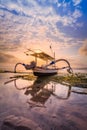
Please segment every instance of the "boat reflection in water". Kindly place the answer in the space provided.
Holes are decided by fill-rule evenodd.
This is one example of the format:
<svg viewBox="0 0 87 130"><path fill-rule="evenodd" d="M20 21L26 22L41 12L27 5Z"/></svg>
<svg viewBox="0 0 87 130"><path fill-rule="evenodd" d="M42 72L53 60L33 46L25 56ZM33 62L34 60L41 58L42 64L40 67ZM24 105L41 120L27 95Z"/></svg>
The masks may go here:
<svg viewBox="0 0 87 130"><path fill-rule="evenodd" d="M28 104L32 107L36 106L34 107L45 107L45 103L51 96L52 95L59 99L64 99L62 100L67 99L69 99L67 98L71 95L70 94L71 87L68 87L67 93L68 94L64 97L63 98L64 94L63 95L62 97L58 96L59 95L55 93L56 91L56 84L58 83L49 80L51 79L47 77L40 78L38 77L34 82L33 84L25 88L26 90L25 90L24 94L26 95L30 95L30 99L26 101L28 102L26 103L30 103ZM19 85L18 87L17 85L17 81L15 79L14 84L15 82L15 86L19 91L20 89ZM24 89L24 88L20 88L22 89Z"/></svg>
<svg viewBox="0 0 87 130"><path fill-rule="evenodd" d="M76 92L75 89L75 88L71 86L68 84L64 83L64 84L52 81L52 77L36 77L38 78L34 81L32 81L28 79L24 79L24 77L19 78L21 77L19 77L5 83L8 83L12 81L14 81L14 87L15 85L16 89L20 90L23 90L25 95L26 95L30 98L28 100L27 98L27 103L28 103L30 107L45 107L45 104L50 97L52 96L56 98L57 99L67 100L70 96L71 92L77 93L80 94L87 94L87 93L86 93L82 91L83 92L78 92L76 87Z"/></svg>
<svg viewBox="0 0 87 130"><path fill-rule="evenodd" d="M13 125L16 123L16 128L20 121L21 122L21 126L25 125L25 121L29 121L30 119L30 123L26 126L30 127L31 125L34 126L31 122L36 124L41 127L42 130L69 130L86 130L87 126L87 114L86 110L87 106L87 85L82 86L82 81L81 84L77 84L72 86L62 80L58 81L59 77L57 79L56 76L48 77L40 77L36 78L34 75L34 79L31 75L17 74L19 75L10 75L15 77L10 77L9 81L4 83L8 85L5 85L0 89L1 93L1 100L0 105L2 109L0 109L1 115L1 119L3 123L3 128L6 124L7 123ZM20 117L23 117L22 123ZM10 118L12 114L13 115L12 118ZM10 117L6 120L9 115ZM15 122L14 119L17 119ZM22 129L24 130L24 126ZM6 81L6 77L5 80Z"/></svg>

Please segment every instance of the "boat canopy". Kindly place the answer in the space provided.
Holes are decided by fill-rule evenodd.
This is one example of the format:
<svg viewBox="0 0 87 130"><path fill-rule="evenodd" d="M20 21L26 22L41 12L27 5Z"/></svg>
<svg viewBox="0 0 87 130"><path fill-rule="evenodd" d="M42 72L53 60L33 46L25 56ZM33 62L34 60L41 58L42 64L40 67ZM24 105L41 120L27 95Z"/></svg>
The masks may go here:
<svg viewBox="0 0 87 130"><path fill-rule="evenodd" d="M32 52L30 54L30 55L35 57L38 58L39 58L46 61L49 60L51 61L55 59L51 56L40 50L34 50L34 51L30 49L27 50Z"/></svg>

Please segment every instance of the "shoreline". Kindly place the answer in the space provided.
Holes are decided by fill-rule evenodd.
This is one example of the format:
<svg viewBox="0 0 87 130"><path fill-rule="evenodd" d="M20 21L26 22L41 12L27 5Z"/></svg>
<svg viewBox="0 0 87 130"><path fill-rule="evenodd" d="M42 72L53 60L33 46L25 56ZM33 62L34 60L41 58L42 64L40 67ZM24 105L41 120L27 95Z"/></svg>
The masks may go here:
<svg viewBox="0 0 87 130"><path fill-rule="evenodd" d="M39 79L40 81L44 81L43 80L56 82L67 86L74 86L82 88L87 88L87 73L75 73L71 74L65 73L59 73L56 75L52 76L48 76L40 77L34 76L32 72L21 72L15 73L12 71L8 71L4 70L6 71L0 71L0 73L5 74L12 74L12 76L8 78L12 79L17 78L15 79L21 78L25 80L35 80Z"/></svg>

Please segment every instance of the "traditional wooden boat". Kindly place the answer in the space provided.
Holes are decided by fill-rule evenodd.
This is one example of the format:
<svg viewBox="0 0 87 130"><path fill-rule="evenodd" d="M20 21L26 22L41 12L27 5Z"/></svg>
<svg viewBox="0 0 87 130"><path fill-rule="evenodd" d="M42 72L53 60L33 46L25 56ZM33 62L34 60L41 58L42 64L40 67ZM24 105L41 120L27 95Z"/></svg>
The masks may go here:
<svg viewBox="0 0 87 130"><path fill-rule="evenodd" d="M57 74L58 70L59 69L53 68L55 69L51 69L47 68L45 69L41 67L35 67L33 70L33 74L36 76L48 76Z"/></svg>
<svg viewBox="0 0 87 130"><path fill-rule="evenodd" d="M72 73L72 69L69 62L65 59L60 59L56 60L55 58L55 54L54 52L54 57L51 56L40 50L34 50L28 49L25 53L27 56L30 55L36 58L35 59L35 60L30 62L30 64L18 63L15 65L14 72L17 72L16 69L19 64L20 64L24 66L26 70L30 70L31 69L32 70L34 75L37 76L48 76L57 74L59 69L63 69L67 68L67 71L70 73ZM56 63L60 61L63 61L67 63L67 66L66 67L58 68L56 67ZM39 58L45 61L47 63L43 64L45 65L37 66L38 58Z"/></svg>

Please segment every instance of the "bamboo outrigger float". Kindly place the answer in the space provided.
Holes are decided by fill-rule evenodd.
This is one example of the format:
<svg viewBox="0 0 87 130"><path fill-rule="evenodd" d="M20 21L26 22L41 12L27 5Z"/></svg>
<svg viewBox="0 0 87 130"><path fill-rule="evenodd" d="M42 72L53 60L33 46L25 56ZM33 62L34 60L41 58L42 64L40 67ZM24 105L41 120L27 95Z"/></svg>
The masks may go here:
<svg viewBox="0 0 87 130"><path fill-rule="evenodd" d="M30 62L30 64L18 63L15 65L14 72L17 72L16 69L19 64L23 65L24 66L26 70L30 70L31 69L32 70L34 75L37 76L47 76L54 75L58 73L58 70L63 69L67 69L68 72L71 73L73 72L69 62L65 59L60 59L56 60L55 57L55 53L53 58L52 56L51 56L40 50L32 51L34 50L28 49L25 53L26 55L30 55L35 57L35 60ZM58 68L56 67L56 63L61 61L62 61L63 61L67 63L67 66L66 67ZM39 58L47 62L46 63L46 64L41 66L37 66L37 59Z"/></svg>

